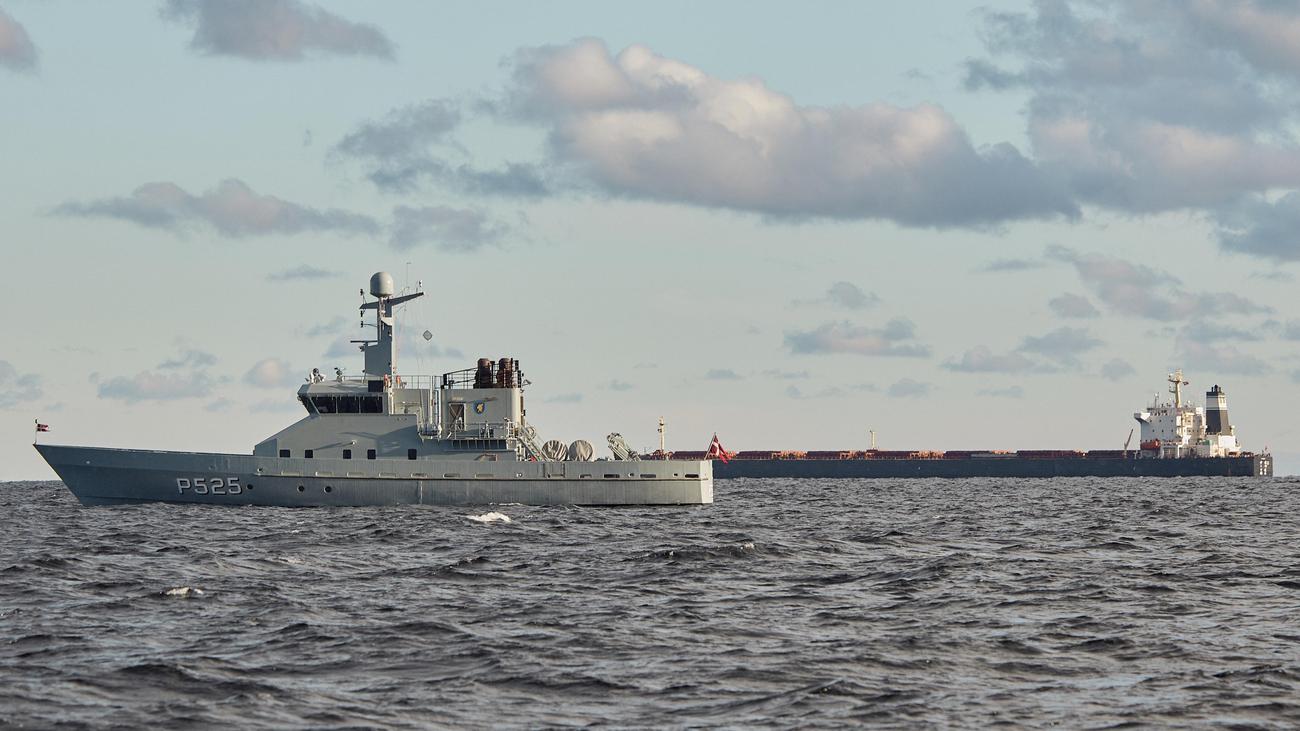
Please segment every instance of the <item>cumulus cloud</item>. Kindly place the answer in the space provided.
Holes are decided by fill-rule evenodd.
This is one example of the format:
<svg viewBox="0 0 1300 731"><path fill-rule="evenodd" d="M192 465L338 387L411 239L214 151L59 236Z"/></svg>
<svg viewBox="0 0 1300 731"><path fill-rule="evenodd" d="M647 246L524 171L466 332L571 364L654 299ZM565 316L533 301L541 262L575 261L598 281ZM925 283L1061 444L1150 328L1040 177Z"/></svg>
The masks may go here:
<svg viewBox="0 0 1300 731"><path fill-rule="evenodd" d="M827 301L833 305L847 309L857 310L869 308L879 303L879 297L873 293L866 292L850 282L840 281L832 284L827 293Z"/></svg>
<svg viewBox="0 0 1300 731"><path fill-rule="evenodd" d="M354 322L352 319L341 316L335 316L327 322L314 325L307 328L303 333L305 336L314 338L328 335L332 336L346 331L349 323Z"/></svg>
<svg viewBox="0 0 1300 731"><path fill-rule="evenodd" d="M801 306L827 305L850 310L863 310L876 306L881 301L875 293L866 292L856 285L846 281L837 281L830 286L823 297L811 299L796 299L793 304Z"/></svg>
<svg viewBox="0 0 1300 731"><path fill-rule="evenodd" d="M192 195L172 182L148 183L139 187L128 196L83 202L71 201L57 207L54 213L69 216L115 218L147 227L183 232L193 227L207 225L223 236L234 238L263 235L320 232L373 235L379 232L380 225L370 217L335 209L320 210L284 200L274 196L258 194L239 179L227 179L214 188L199 195Z"/></svg>
<svg viewBox="0 0 1300 731"><path fill-rule="evenodd" d="M360 350L360 345L355 343L351 343L347 336L339 336L334 339L322 354L325 358L342 358L350 356L355 356Z"/></svg>
<svg viewBox="0 0 1300 731"><path fill-rule="evenodd" d="M1028 129L1037 161L1068 176L1074 194L1089 202L1135 212L1224 205L1244 193L1300 183L1300 150L1280 133L1294 117L1294 107L1286 101L1296 79L1275 77L1276 65L1262 65L1256 42L1230 19L1229 4L1215 0L1131 3L1102 0L1098 2L1039 2L1032 12L986 12L983 30L990 56L967 64L967 88L1022 89L1029 93ZM1237 3L1252 6L1258 19L1268 16L1276 29L1295 24L1296 9L1282 4Z"/></svg>
<svg viewBox="0 0 1300 731"><path fill-rule="evenodd" d="M280 359L274 358L265 358L254 364L243 376L243 381L250 385L267 388L281 388L295 386L300 383L300 377L288 363Z"/></svg>
<svg viewBox="0 0 1300 731"><path fill-rule="evenodd" d="M470 252L500 243L508 229L503 225L491 219L486 212L476 209L461 209L445 206L414 207L400 206L393 210L393 222L390 242L395 248L406 249L428 243L443 251L454 252Z"/></svg>
<svg viewBox="0 0 1300 731"><path fill-rule="evenodd" d="M336 146L336 151L342 154L383 163L404 163L423 158L430 145L443 142L460 123L462 118L459 108L449 100L432 99L424 102L393 109L381 120L367 121L345 136Z"/></svg>
<svg viewBox="0 0 1300 731"><path fill-rule="evenodd" d="M1234 325L1217 323L1203 320L1198 320L1189 323L1178 330L1178 337L1190 340L1199 340L1205 342L1232 341L1258 341L1264 339L1259 332L1238 327Z"/></svg>
<svg viewBox="0 0 1300 731"><path fill-rule="evenodd" d="M160 370L170 370L186 368L202 368L211 366L216 364L218 360L214 354L196 349L187 349L176 357L164 361L156 367Z"/></svg>
<svg viewBox="0 0 1300 731"><path fill-rule="evenodd" d="M778 369L769 369L762 372L762 376L783 380L798 380L811 378L808 370L792 371L785 371Z"/></svg>
<svg viewBox="0 0 1300 731"><path fill-rule="evenodd" d="M858 326L846 321L826 323L814 330L787 332L784 339L786 348L793 354L818 354L845 353L870 356L925 357L931 353L928 346L915 342L915 325L905 318L895 318L880 328Z"/></svg>
<svg viewBox="0 0 1300 731"><path fill-rule="evenodd" d="M1039 260L1008 258L994 260L983 266L979 271L988 272L1008 272L1025 271L1043 268L1044 263Z"/></svg>
<svg viewBox="0 0 1300 731"><path fill-rule="evenodd" d="M214 383L210 376L202 371L163 373L144 371L132 376L120 376L98 382L97 390L100 399L117 399L126 402L149 401L163 401L210 396Z"/></svg>
<svg viewBox="0 0 1300 731"><path fill-rule="evenodd" d="M1110 381L1118 381L1132 375L1136 374L1136 369L1129 363L1123 359L1115 358L1103 364L1100 370L1100 375Z"/></svg>
<svg viewBox="0 0 1300 731"><path fill-rule="evenodd" d="M1178 344L1178 357L1180 362L1199 372L1221 374L1263 375L1272 371L1272 367L1265 361L1247 353L1232 345L1223 345L1188 339L1181 339Z"/></svg>
<svg viewBox="0 0 1300 731"><path fill-rule="evenodd" d="M819 389L812 392L806 392L793 385L786 387L785 393L788 398L799 400L834 398L841 398L849 394L845 389L838 386L831 386ZM854 390L865 390L863 386L855 386Z"/></svg>
<svg viewBox="0 0 1300 731"><path fill-rule="evenodd" d="M1024 373L1038 369L1038 365L1021 353L1013 352L1002 354L994 353L988 346L981 345L968 350L958 359L950 359L941 364L942 368L952 371L970 373Z"/></svg>
<svg viewBox="0 0 1300 731"><path fill-rule="evenodd" d="M931 103L906 108L878 102L861 106L805 106L754 78L724 79L636 44L614 55L600 40L584 39L565 45L520 50L514 60L514 88L499 110L505 117L544 128L553 166L581 186L614 195L745 211L788 218L885 219L916 227L985 226L1022 218L1076 217L1079 211L1056 180L1007 143L977 148L949 113Z"/></svg>
<svg viewBox="0 0 1300 731"><path fill-rule="evenodd" d="M1108 307L1119 314L1164 321L1222 316L1266 313L1272 310L1232 292L1189 292L1183 289L1179 280L1168 273L1150 267L1103 255L1081 253L1061 246L1051 246L1047 250L1048 257L1072 264L1082 282Z"/></svg>
<svg viewBox="0 0 1300 731"><path fill-rule="evenodd" d="M1300 5L1266 0L1158 0L1137 3L1114 0L1057 0L1038 2L1030 12L985 12L983 30L988 56L967 62L967 89L1013 89L1027 94L1028 131L1035 164L1064 177L1075 201L1138 213L1184 209L1199 210L1220 223L1219 242L1226 249L1277 260L1300 260L1300 246L1287 224L1296 218L1295 200L1266 201L1263 196L1300 187L1300 145L1293 134L1300 112L1293 100L1300 88Z"/></svg>
<svg viewBox="0 0 1300 731"><path fill-rule="evenodd" d="M889 386L886 392L889 397L894 398L920 398L929 395L933 389L931 384L923 382L919 382L910 378L903 378Z"/></svg>
<svg viewBox="0 0 1300 731"><path fill-rule="evenodd" d="M321 268L310 265L304 264L292 268L268 274L266 278L270 281L282 281L317 280L336 278L341 276L341 272Z"/></svg>
<svg viewBox="0 0 1300 731"><path fill-rule="evenodd" d="M8 361L0 360L0 409L12 408L22 403L43 397L40 377L33 373L21 373Z"/></svg>
<svg viewBox="0 0 1300 731"><path fill-rule="evenodd" d="M703 376L707 380L740 380L742 377L732 369L711 369Z"/></svg>
<svg viewBox="0 0 1300 731"><path fill-rule="evenodd" d="M420 103L396 108L390 111L381 119L364 122L342 138L334 148L336 154L359 162L367 169L367 176L376 187L387 192L399 193L416 191L422 184L431 183L478 195L537 197L550 192L544 169L533 163L507 162L497 169L485 169L466 162L453 162L448 157L464 149L450 137L464 117L458 103L443 99L431 99Z"/></svg>
<svg viewBox="0 0 1300 731"><path fill-rule="evenodd" d="M1049 301L1049 307L1059 316L1064 318L1081 319L1098 317L1100 313L1092 303L1084 296L1071 293L1065 293Z"/></svg>
<svg viewBox="0 0 1300 731"><path fill-rule="evenodd" d="M1295 276L1288 272L1276 270L1270 270L1272 271L1252 272L1249 276L1250 279L1283 283L1295 282Z"/></svg>
<svg viewBox="0 0 1300 731"><path fill-rule="evenodd" d="M1288 340L1300 341L1300 320L1291 320L1286 323L1283 333L1283 337Z"/></svg>
<svg viewBox="0 0 1300 731"><path fill-rule="evenodd" d="M205 54L235 56L253 60L298 61L308 54L327 55L365 55L388 59L394 56L394 45L383 32L373 25L349 21L313 5L294 0L168 0L161 13L164 18L195 28L190 47Z"/></svg>
<svg viewBox="0 0 1300 731"><path fill-rule="evenodd" d="M539 197L551 192L543 170L535 164L508 162L498 169L483 169L468 163L454 163L432 156L415 159L404 165L387 164L373 167L368 176L377 187L388 192L410 192L418 189L421 183L428 182L445 186L465 194L513 197Z"/></svg>
<svg viewBox="0 0 1300 731"><path fill-rule="evenodd" d="M0 66L16 71L31 71L36 67L37 59L37 51L24 26L0 8Z"/></svg>
<svg viewBox="0 0 1300 731"><path fill-rule="evenodd" d="M1020 351L1043 356L1065 366L1072 366L1078 364L1078 356L1102 345L1102 341L1092 337L1088 329L1080 328L1062 327L1040 336L1026 336L1019 347Z"/></svg>
<svg viewBox="0 0 1300 731"><path fill-rule="evenodd" d="M1300 193L1290 192L1271 202L1259 197L1250 197L1222 211L1218 217L1217 235L1220 243L1226 249L1280 261L1300 261Z"/></svg>
<svg viewBox="0 0 1300 731"><path fill-rule="evenodd" d="M296 400L280 398L271 398L254 403L249 408L250 412L261 413L282 413L299 412L302 407Z"/></svg>

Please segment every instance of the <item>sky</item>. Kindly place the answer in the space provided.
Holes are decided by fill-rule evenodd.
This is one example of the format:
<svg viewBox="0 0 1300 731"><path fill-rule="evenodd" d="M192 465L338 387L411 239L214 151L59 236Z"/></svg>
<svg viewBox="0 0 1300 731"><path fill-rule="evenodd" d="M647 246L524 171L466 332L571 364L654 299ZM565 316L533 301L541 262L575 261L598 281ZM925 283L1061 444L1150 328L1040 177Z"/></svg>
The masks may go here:
<svg viewBox="0 0 1300 731"><path fill-rule="evenodd" d="M525 407L543 437L604 443L610 431L651 450L662 415L669 449L704 449L715 431L728 449L866 449L872 430L881 449L1118 449L1173 369L1182 367L1196 397L1221 384L1245 448L1274 452L1278 473L1300 474L1300 296L1300 93L1300 6L1255 0L926 3L355 3L288 0L179 0L109 3L0 0L0 240L8 314L0 334L0 479L54 479L29 443L37 419L53 443L241 453L303 415L293 393L312 367L360 372L358 292L379 269L392 272L399 286L427 293L401 310L399 372L429 374L469 368L477 357L517 357L530 382Z"/></svg>

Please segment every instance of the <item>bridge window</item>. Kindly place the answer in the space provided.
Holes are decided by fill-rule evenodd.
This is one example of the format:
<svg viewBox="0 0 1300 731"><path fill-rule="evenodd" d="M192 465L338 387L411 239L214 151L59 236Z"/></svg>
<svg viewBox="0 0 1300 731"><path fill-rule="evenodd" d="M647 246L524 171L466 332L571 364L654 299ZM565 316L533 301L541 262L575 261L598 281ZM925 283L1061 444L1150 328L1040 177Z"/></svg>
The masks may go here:
<svg viewBox="0 0 1300 731"><path fill-rule="evenodd" d="M367 449L367 459L372 460L376 459L377 453L375 449Z"/></svg>
<svg viewBox="0 0 1300 731"><path fill-rule="evenodd" d="M352 458L352 449L344 449L342 453L343 459L348 460Z"/></svg>
<svg viewBox="0 0 1300 731"><path fill-rule="evenodd" d="M290 457L290 450L286 449L280 449L278 453L280 458L286 458Z"/></svg>
<svg viewBox="0 0 1300 731"><path fill-rule="evenodd" d="M417 449L413 448L409 448L407 454L408 460L417 460Z"/></svg>
<svg viewBox="0 0 1300 731"><path fill-rule="evenodd" d="M319 414L367 413L372 414L384 413L382 396L332 395L319 395L311 397L311 402Z"/></svg>
<svg viewBox="0 0 1300 731"><path fill-rule="evenodd" d="M314 454L314 450L308 449L304 451L304 457L308 459L313 458Z"/></svg>

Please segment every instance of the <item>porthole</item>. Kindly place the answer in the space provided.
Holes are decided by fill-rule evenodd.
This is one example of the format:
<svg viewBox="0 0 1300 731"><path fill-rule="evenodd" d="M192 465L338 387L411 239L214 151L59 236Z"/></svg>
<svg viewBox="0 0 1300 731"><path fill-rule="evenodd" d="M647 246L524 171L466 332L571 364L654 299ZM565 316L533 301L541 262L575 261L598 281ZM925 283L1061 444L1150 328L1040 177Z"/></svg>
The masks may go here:
<svg viewBox="0 0 1300 731"><path fill-rule="evenodd" d="M297 490L301 493L305 491L305 487L302 485L298 485Z"/></svg>
<svg viewBox="0 0 1300 731"><path fill-rule="evenodd" d="M245 486L246 491L252 491L254 488L254 484L250 483Z"/></svg>
<svg viewBox="0 0 1300 731"><path fill-rule="evenodd" d="M331 488L333 487L328 485L324 487L324 492L327 493L332 493L333 488Z"/></svg>

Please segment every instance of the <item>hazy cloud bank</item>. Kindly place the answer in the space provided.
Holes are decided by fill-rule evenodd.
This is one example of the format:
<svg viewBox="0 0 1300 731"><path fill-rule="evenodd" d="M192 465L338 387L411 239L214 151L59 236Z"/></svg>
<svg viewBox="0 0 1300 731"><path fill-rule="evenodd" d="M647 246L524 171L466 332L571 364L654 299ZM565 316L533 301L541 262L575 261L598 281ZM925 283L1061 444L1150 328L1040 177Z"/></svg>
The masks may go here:
<svg viewBox="0 0 1300 731"><path fill-rule="evenodd" d="M54 215L110 218L182 234L207 228L227 238L308 233L331 233L348 236L386 236L391 247L404 250L427 243L447 252L469 252L500 243L511 229L480 209L439 206L414 207L398 206L393 209L390 223L384 224L374 217L334 208L321 209L258 193L241 180L228 179L200 195L191 194L172 182L154 182L140 186L128 196L66 202L53 209ZM269 276L277 280L324 278L334 273L306 265Z"/></svg>
<svg viewBox="0 0 1300 731"><path fill-rule="evenodd" d="M234 238L262 235L310 232L333 232L350 235L379 233L380 225L374 218L337 209L317 209L256 192L239 179L227 179L211 190L195 196L170 181L143 184L128 196L62 204L54 210L57 215L115 218L147 227L183 232L199 226L209 226L221 235Z"/></svg>
<svg viewBox="0 0 1300 731"><path fill-rule="evenodd" d="M37 51L24 26L0 8L0 66L18 72L25 72L35 70L37 62Z"/></svg>
<svg viewBox="0 0 1300 731"><path fill-rule="evenodd" d="M293 0L167 0L161 11L162 18L194 28L191 48L206 54L234 56L257 61L298 61L309 55L365 55L388 59L394 57L394 45L382 31L373 25L349 21L315 5Z"/></svg>
<svg viewBox="0 0 1300 731"><path fill-rule="evenodd" d="M820 354L843 353L872 356L915 357L927 357L931 349L915 340L915 325L905 318L896 318L879 328L855 325L847 321L826 323L814 330L789 332L785 333L785 345L792 354Z"/></svg>
<svg viewBox="0 0 1300 731"><path fill-rule="evenodd" d="M12 408L22 403L40 398L43 394L40 377L33 373L21 373L8 361L0 360L0 409L7 409Z"/></svg>

